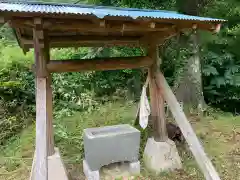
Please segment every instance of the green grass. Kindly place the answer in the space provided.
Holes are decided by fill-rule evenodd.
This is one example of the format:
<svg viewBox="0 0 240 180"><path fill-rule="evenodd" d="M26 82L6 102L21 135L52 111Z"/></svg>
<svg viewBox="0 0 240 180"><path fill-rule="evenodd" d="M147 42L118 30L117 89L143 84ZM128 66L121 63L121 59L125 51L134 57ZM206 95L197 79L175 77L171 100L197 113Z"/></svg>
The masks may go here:
<svg viewBox="0 0 240 180"><path fill-rule="evenodd" d="M130 102L127 103L119 102L117 103L110 103L100 107L99 109L93 112L76 113L74 116L55 120L55 144L59 147L66 166L73 179L78 180L83 180L84 176L82 172L82 167L81 163L83 155L82 133L84 128L125 123L133 124L136 113L136 105ZM238 175L240 170L240 116L236 117L230 114L217 112L210 115L199 120L193 116L189 118L201 141L202 141L207 153L213 162L222 179L227 180L236 180L240 179ZM0 148L0 180L24 180L28 178L31 168L31 164L34 147L34 139L35 133L34 126L30 126L21 133L20 135L10 139L6 146ZM192 155L186 147L180 146L182 147L178 147L180 156L182 157L184 166L183 170L177 171L170 173L163 173L157 176L150 173L144 169L144 165L142 165L142 174L140 179L163 180L173 180L177 179L184 180L197 180L204 179L197 166ZM147 137L146 131L142 131L141 156L142 154Z"/></svg>

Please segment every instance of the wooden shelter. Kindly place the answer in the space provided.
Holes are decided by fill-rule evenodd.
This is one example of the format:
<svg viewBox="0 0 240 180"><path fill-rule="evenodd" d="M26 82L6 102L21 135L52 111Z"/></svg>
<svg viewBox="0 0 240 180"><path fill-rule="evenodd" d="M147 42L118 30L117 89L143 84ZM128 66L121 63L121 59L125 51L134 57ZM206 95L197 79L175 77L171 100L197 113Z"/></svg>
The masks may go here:
<svg viewBox="0 0 240 180"><path fill-rule="evenodd" d="M131 68L148 68L148 76L150 84L150 93L152 117L154 121L155 141L165 141L167 137L166 132L166 124L164 116L164 101L167 102L193 153L206 179L216 180L220 179L211 162L207 157L202 147L184 113L182 111L174 95L159 68L161 62L159 58L157 47L167 39L186 29L200 29L215 32L219 32L220 24L225 20L183 15L175 12L155 10L118 8L81 5L43 3L25 2L18 2L4 1L0 0L0 23L7 23L13 28L21 48L25 52L34 47L35 57L36 93L36 144L35 161L33 170L34 180L48 180L48 162L47 158L55 153L54 147L53 128L51 77L51 73L72 72L94 70L109 70ZM50 60L50 48L79 47L84 46L90 47L123 46L129 46L144 47L148 49L148 55L140 57L115 58L78 60Z"/></svg>

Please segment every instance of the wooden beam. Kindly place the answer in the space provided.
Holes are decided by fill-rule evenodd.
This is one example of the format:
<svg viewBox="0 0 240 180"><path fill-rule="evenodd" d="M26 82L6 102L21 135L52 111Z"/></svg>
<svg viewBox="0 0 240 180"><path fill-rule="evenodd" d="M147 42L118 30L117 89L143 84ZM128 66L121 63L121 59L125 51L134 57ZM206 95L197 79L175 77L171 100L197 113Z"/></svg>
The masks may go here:
<svg viewBox="0 0 240 180"><path fill-rule="evenodd" d="M116 44L120 45L121 44L139 44L139 41L141 37L137 36L136 37L130 36L87 36L80 35L76 36L72 36L54 37L50 37L49 40L50 46L52 47L71 46L69 47L79 45L79 46L83 45L87 45L91 46L95 44L99 45L100 44L104 45L105 44L112 44L112 45ZM23 44L32 46L31 45L33 44L33 41L29 38L23 37L22 40ZM41 42L41 47L43 44L43 42Z"/></svg>
<svg viewBox="0 0 240 180"><path fill-rule="evenodd" d="M134 27L135 31L142 31L142 29L150 31L161 31L170 29L174 26L180 30L183 29L188 29L192 28L193 24L197 24L198 28L199 29L216 32L217 30L217 25L223 22L220 21L218 22L201 22L194 20L190 20L168 19L153 19L155 20L150 22L148 18L144 18L138 19L133 21L131 18L123 17L107 17L106 16L104 20L100 20L97 18L90 15L82 16L80 20L78 15L74 15L60 15L55 18L51 15L46 15L44 23L44 29L52 30L56 29L71 30L90 31L88 30L101 31L107 31L107 29L113 31L117 30L118 31L122 29L122 24L130 24L130 26L127 26L126 31L134 29L131 27ZM14 24L14 27L33 28L34 26L33 20L34 14L38 17L39 13L26 13L26 15L22 14L14 13L16 14L14 18L11 18L12 24ZM19 15L22 18L15 18ZM11 16L12 16L12 13L9 17L9 20ZM75 17L75 20L71 19ZM103 27L103 21L105 25ZM8 17L7 13L5 16ZM118 25L115 23L118 22Z"/></svg>
<svg viewBox="0 0 240 180"><path fill-rule="evenodd" d="M19 28L17 28L16 31L15 31L18 38L19 44L21 48L22 46L23 50L23 52L26 56L26 52L27 52L24 48L24 45L22 41L22 37L21 32Z"/></svg>
<svg viewBox="0 0 240 180"><path fill-rule="evenodd" d="M94 71L109 70L128 69L141 68L150 66L153 62L149 57L120 57L122 58L118 58L98 59L78 60L51 60L48 65L47 63L47 68L49 72L70 72L89 71Z"/></svg>
<svg viewBox="0 0 240 180"><path fill-rule="evenodd" d="M65 31L86 32L123 32L132 31L136 32L147 31L165 31L170 29L174 27L174 25L170 23L158 23L154 22L140 23L137 21L133 22L127 21L114 21L106 20L92 21L84 19L73 20L71 19L44 19L43 25L43 29L45 29L51 31L61 30ZM25 18L16 19L16 18L11 20L12 22L13 27L31 28L34 27L35 22L28 18L24 19Z"/></svg>
<svg viewBox="0 0 240 180"><path fill-rule="evenodd" d="M161 91L164 96L164 98L167 102L173 115L185 138L198 164L204 175L206 180L220 180L219 176L211 162L204 151L204 150L194 131L191 126L191 125L187 119L184 112L181 109L180 105L168 84L166 80L161 72L158 72L156 76L157 84Z"/></svg>
<svg viewBox="0 0 240 180"><path fill-rule="evenodd" d="M89 35L80 35L72 36L54 37L55 36L49 37L50 48L51 47L70 47L85 46L89 47L98 46L118 46L122 45L123 46L127 45L140 46L145 46L148 44L154 43L156 44L160 44L165 40L170 37L175 35L178 33L175 31L168 31L164 32L159 32L157 33L153 32L140 36L122 36L118 35L114 36ZM22 43L27 47L32 47L33 42L30 37L23 36L22 39ZM43 46L43 42L41 42L40 45Z"/></svg>
<svg viewBox="0 0 240 180"><path fill-rule="evenodd" d="M219 31L220 29L220 25L222 24L210 23L203 23L197 22L193 23L189 22L181 22L183 23L178 23L176 26L179 30L183 31L189 29L197 29L211 32L215 33Z"/></svg>
<svg viewBox="0 0 240 180"><path fill-rule="evenodd" d="M136 32L147 31L164 31L168 30L173 27L173 25L169 23L156 23L154 22L141 24L137 22L123 21L111 21L103 20L98 22L100 23L94 23L90 21L84 20L75 20L77 21L69 20L48 20L46 19L44 23L44 28L48 29L52 31L61 29L62 30L67 30L67 31L71 30L89 32L89 31L100 32L123 32L132 31Z"/></svg>

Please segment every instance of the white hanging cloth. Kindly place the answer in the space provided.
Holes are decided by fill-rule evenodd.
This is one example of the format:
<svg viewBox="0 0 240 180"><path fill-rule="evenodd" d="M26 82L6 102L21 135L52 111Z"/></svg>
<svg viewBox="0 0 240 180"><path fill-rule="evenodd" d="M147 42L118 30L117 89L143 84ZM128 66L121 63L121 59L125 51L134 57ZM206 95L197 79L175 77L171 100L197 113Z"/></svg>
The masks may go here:
<svg viewBox="0 0 240 180"><path fill-rule="evenodd" d="M140 101L139 108L139 122L140 126L144 129L146 128L148 124L148 120L150 113L150 107L146 92L146 91L148 84L149 81L147 77L147 79L146 82L143 87L142 90Z"/></svg>

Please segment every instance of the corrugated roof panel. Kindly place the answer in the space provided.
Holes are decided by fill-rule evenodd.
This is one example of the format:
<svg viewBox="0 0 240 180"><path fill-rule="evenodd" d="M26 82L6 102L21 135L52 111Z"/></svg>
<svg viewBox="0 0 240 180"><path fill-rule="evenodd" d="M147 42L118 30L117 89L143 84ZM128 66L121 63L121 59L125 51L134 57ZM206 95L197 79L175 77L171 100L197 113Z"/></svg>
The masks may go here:
<svg viewBox="0 0 240 180"><path fill-rule="evenodd" d="M226 20L220 19L208 18L204 17L192 16L180 14L175 12L167 11L143 9L123 8L118 8L98 6L79 5L65 4L42 3L24 2L8 2L0 0L0 12L17 12L34 13L51 14L55 13L60 14L75 14L84 15L91 14L96 16L99 18L103 18L107 16L111 16L116 17L116 16L125 17L130 17L134 19L141 18L169 19L190 20L210 22L222 22Z"/></svg>

